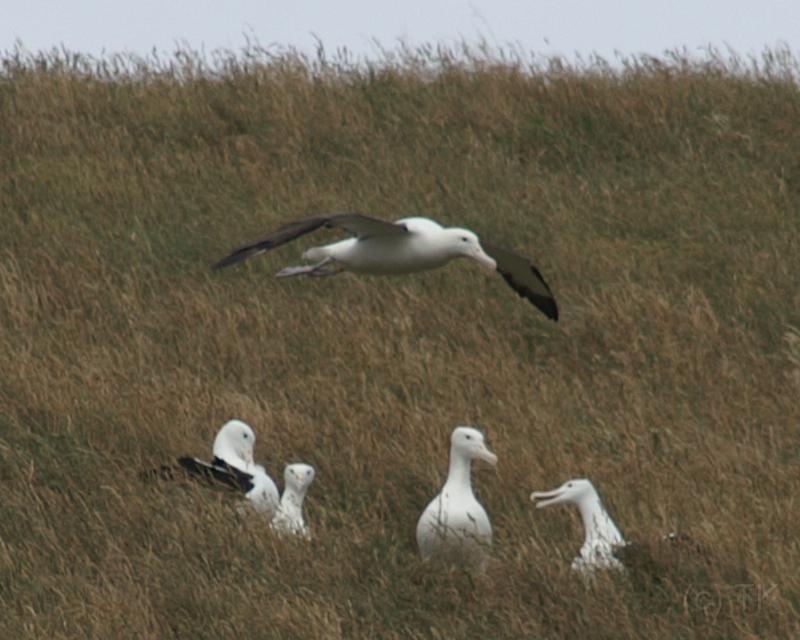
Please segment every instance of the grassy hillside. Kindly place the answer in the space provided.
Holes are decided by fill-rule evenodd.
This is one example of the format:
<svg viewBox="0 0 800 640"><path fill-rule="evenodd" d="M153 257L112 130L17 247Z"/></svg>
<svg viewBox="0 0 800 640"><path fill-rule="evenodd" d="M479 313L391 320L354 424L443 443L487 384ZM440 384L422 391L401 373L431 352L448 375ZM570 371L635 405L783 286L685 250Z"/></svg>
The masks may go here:
<svg viewBox="0 0 800 640"><path fill-rule="evenodd" d="M366 67L269 55L255 49L209 63L187 54L168 61L6 53L0 83L0 636L20 638L691 638L787 638L800 635L800 165L800 94L795 60L776 54L750 65L740 60L630 60L623 70L469 60L422 50ZM440 271L392 280L353 276L276 282L271 274L297 261L310 238L221 273L208 268L232 247L298 215L351 208L392 217L418 212L470 229L533 258L558 297L562 320L554 325L480 266L459 261ZM257 457L278 477L287 461L309 461L319 473L306 504L314 539L308 544L275 539L261 521L237 517L232 496L182 484L143 483L136 474L185 453L207 455L217 427L231 416L251 422L258 436ZM479 423L500 460L496 470L477 464L474 482L495 526L494 562L484 576L421 563L413 537L416 519L445 476L449 432L457 423ZM580 520L570 508L534 509L527 496L576 476L591 477L626 536L647 545L668 531L685 531L704 552L652 549L659 568L582 583L568 568L583 539Z"/></svg>

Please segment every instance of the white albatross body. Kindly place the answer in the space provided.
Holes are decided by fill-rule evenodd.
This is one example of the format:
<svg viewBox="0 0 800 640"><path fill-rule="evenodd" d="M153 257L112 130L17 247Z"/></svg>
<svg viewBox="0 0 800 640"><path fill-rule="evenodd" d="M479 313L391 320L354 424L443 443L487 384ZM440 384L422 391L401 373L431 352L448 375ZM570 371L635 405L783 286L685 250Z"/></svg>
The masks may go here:
<svg viewBox="0 0 800 640"><path fill-rule="evenodd" d="M607 569L624 570L624 566L614 554L615 550L628 544L604 507L594 485L587 479L574 479L566 482L560 487L552 491L544 492L532 492L531 498L538 508L565 503L571 503L577 506L584 525L585 538L579 554L571 564L572 569L586 576L598 569Z"/></svg>
<svg viewBox="0 0 800 640"><path fill-rule="evenodd" d="M190 457L179 458L180 465L191 473L213 479L229 486L237 488L243 492L249 503L255 511L272 519L276 513L279 505L279 495L277 487L263 466L254 463L253 459L255 442L255 433L249 425L239 420L230 420L221 427L216 436L213 445L213 460L209 463Z"/></svg>
<svg viewBox="0 0 800 640"><path fill-rule="evenodd" d="M255 441L255 434L250 426L239 420L231 420L221 428L215 439L213 447L214 462L219 460L251 476L252 488L246 491L245 496L252 506L254 510L270 518L274 517L279 505L279 493L276 485L263 466L254 463L253 456Z"/></svg>
<svg viewBox="0 0 800 640"><path fill-rule="evenodd" d="M245 496L255 511L266 516L268 518L273 518L277 512L279 504L279 495L277 487L273 479L271 478L262 465L255 464L250 467L249 473L253 476L252 480L253 488L246 492Z"/></svg>
<svg viewBox="0 0 800 640"><path fill-rule="evenodd" d="M440 268L455 258L469 258L502 275L506 282L521 296L527 299L552 320L558 320L558 309L552 292L537 269L526 259L510 251L481 242L473 231L456 227L446 228L426 217L407 217L391 223L359 213L338 213L315 216L288 223L254 242L239 247L213 266L217 269L234 264L251 256L271 250L322 227L343 229L355 237L308 249L303 255L304 259L315 262L310 265L287 267L278 272L277 277L336 275L342 271L374 275L399 275Z"/></svg>
<svg viewBox="0 0 800 640"><path fill-rule="evenodd" d="M424 559L439 556L451 557L467 564L484 568L488 555L488 549L492 541L492 527L486 511L473 494L471 482L471 461L477 457L494 466L498 458L485 445L482 433L475 428L459 426L452 433L448 476L439 494L431 501L422 514L417 524L416 535L419 550Z"/></svg>
<svg viewBox="0 0 800 640"><path fill-rule="evenodd" d="M284 492L281 498L279 507L271 523L271 528L281 535L289 535L302 537L310 540L310 531L304 519L303 512L303 503L308 489L315 477L315 469L309 465L300 463L287 465L284 474L285 485Z"/></svg>
<svg viewBox="0 0 800 640"><path fill-rule="evenodd" d="M407 228L407 233L371 236L364 239L350 238L322 246L309 249L302 255L304 259L314 261L330 259L352 272L370 275L399 275L435 269L441 267L456 257L469 257L491 269L496 269L496 261L485 253L474 233L468 230L455 228L447 229L432 220L422 217L411 217L398 220L393 224Z"/></svg>

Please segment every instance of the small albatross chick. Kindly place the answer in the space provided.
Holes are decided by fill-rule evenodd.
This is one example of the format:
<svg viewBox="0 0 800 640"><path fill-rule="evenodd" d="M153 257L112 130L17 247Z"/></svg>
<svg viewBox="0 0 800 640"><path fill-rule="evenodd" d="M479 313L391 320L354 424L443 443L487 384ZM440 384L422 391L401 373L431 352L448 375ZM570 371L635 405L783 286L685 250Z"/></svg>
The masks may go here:
<svg viewBox="0 0 800 640"><path fill-rule="evenodd" d="M297 463L286 466L284 474L285 486L278 510L271 524L272 529L282 535L296 535L310 540L310 531L304 520L303 513L303 502L309 487L315 477L315 471L313 467L306 464Z"/></svg>

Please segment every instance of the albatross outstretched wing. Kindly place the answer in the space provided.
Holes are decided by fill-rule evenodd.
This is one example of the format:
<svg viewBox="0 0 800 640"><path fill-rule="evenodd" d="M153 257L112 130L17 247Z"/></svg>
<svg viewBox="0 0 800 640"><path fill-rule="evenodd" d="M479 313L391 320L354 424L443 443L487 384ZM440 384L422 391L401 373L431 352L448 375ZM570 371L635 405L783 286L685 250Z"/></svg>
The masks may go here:
<svg viewBox="0 0 800 640"><path fill-rule="evenodd" d="M385 221L366 215L358 213L334 213L314 216L287 223L257 240L239 247L213 265L212 269L219 269L234 264L254 255L271 250L322 227L333 228L340 228L361 239L372 236L398 235L408 233L408 229L403 225Z"/></svg>
<svg viewBox="0 0 800 640"><path fill-rule="evenodd" d="M538 269L527 259L513 252L481 241L481 247L497 262L497 270L503 277L510 287L514 289L520 296L525 298L552 320L557 321L559 316L558 308L553 294Z"/></svg>

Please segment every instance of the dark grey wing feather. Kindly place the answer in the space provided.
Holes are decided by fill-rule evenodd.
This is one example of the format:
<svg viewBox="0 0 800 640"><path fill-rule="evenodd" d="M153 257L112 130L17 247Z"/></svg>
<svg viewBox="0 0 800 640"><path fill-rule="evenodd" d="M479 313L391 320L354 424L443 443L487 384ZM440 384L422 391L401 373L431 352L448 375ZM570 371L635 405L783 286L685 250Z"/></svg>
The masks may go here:
<svg viewBox="0 0 800 640"><path fill-rule="evenodd" d="M217 482L246 493L254 487L253 476L234 467L217 458L210 463L191 457L186 456L178 459L180 466L191 474L209 481Z"/></svg>
<svg viewBox="0 0 800 640"><path fill-rule="evenodd" d="M340 228L361 239L376 236L382 236L403 235L409 232L407 228L404 224L399 224L382 220L368 215L357 213L351 213L347 214L337 214L326 223L328 227Z"/></svg>
<svg viewBox="0 0 800 640"><path fill-rule="evenodd" d="M509 286L513 289L522 297L528 300L549 318L554 321L558 321L559 313L555 298L540 272L529 260L511 251L485 243L481 241L481 247L497 262L497 269Z"/></svg>
<svg viewBox="0 0 800 640"><path fill-rule="evenodd" d="M359 213L335 213L314 216L287 223L272 232L253 242L241 246L235 249L227 256L215 263L212 268L216 270L234 264L254 255L271 250L322 227L335 228L340 228L361 239L371 236L380 235L390 235L408 233L405 226L385 221Z"/></svg>

